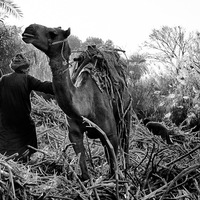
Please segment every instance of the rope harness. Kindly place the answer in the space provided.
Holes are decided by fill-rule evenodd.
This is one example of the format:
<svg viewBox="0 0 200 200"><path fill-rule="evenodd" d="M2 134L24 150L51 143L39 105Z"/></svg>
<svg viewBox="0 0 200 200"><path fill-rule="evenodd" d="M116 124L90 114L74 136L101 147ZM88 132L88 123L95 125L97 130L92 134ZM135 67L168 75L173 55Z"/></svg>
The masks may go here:
<svg viewBox="0 0 200 200"><path fill-rule="evenodd" d="M65 67L68 63L68 60L65 58L63 53L64 51L65 42L67 41L67 37L66 39L54 42L53 42L50 44L51 46L62 43L61 54L62 57L64 61L63 60L63 64ZM68 69L67 67L66 71Z"/></svg>

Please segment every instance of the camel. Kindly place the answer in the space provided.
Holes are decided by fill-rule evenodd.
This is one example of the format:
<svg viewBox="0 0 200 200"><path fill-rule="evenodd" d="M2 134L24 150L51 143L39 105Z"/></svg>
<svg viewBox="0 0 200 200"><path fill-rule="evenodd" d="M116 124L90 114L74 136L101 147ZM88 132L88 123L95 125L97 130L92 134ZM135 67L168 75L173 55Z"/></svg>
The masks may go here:
<svg viewBox="0 0 200 200"><path fill-rule="evenodd" d="M46 54L50 59L49 63L52 73L52 80L55 97L60 107L68 117L69 129L69 138L72 143L75 143L74 150L77 155L80 153L80 159L79 163L81 170L81 176L83 181L88 180L90 177L87 166L86 161L85 149L83 143L84 133L86 133L88 137L92 139L99 138L105 150L106 157L110 166L109 177L115 175L115 164L113 155L107 141L97 129L87 125L89 124L83 122L83 116L94 123L104 131L108 139L112 145L116 156L117 156L120 144L125 153L125 159L128 164L129 133L130 131L130 122L131 98L127 87L124 88L121 97L122 98L121 105L123 116L120 115L116 104L117 99L113 101L105 91L100 89L92 76L88 70L83 71L81 74L82 80L79 86L75 86L74 81L71 77L69 67L70 67L69 62L71 51L68 41L68 37L70 34L70 28L63 30L60 28L51 28L36 24L32 24L27 27L22 35L22 38L25 43L29 43ZM83 67L85 65L89 63L94 65L95 59L93 56L93 59L88 59L86 63L84 60L78 59L79 64ZM118 133L118 125L123 121L124 128L120 137Z"/></svg>

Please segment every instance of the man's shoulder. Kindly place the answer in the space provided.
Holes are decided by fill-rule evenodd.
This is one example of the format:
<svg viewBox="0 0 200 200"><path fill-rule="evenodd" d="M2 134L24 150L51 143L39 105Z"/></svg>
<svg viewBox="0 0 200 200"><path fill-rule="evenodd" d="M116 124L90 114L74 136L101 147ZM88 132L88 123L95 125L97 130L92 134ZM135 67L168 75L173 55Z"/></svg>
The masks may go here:
<svg viewBox="0 0 200 200"><path fill-rule="evenodd" d="M4 80L9 79L12 75L12 73L7 74L3 75L0 79L0 83L1 82Z"/></svg>
<svg viewBox="0 0 200 200"><path fill-rule="evenodd" d="M9 73L8 73L2 76L2 78L5 77L3 78L11 76L15 73L11 72Z"/></svg>
<svg viewBox="0 0 200 200"><path fill-rule="evenodd" d="M16 76L23 76L24 74L13 72L6 74L1 77L4 78L8 78Z"/></svg>
<svg viewBox="0 0 200 200"><path fill-rule="evenodd" d="M33 76L29 74L26 74L26 77L29 79L36 81L40 81L40 80Z"/></svg>

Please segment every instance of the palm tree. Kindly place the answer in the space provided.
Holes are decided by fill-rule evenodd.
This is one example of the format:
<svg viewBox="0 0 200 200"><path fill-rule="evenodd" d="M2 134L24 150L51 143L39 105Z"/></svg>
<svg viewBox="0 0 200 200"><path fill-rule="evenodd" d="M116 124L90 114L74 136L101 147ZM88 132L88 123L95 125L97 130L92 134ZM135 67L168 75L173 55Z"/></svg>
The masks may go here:
<svg viewBox="0 0 200 200"><path fill-rule="evenodd" d="M134 53L136 54L131 55L129 59L129 76L132 82L134 83L140 79L144 74L148 72L148 69L146 61L146 55L140 54Z"/></svg>
<svg viewBox="0 0 200 200"><path fill-rule="evenodd" d="M0 16L2 15L2 11L5 11L5 13L3 13L4 18L0 19L2 22L3 20L7 14L11 15L17 18L19 18L23 17L23 14L19 7L11 0L0 0Z"/></svg>

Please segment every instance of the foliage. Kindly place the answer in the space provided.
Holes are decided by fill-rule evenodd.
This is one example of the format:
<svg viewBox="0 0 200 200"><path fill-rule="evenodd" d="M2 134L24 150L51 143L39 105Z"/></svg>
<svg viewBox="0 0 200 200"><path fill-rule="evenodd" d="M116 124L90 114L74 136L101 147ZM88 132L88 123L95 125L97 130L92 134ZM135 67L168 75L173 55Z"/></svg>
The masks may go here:
<svg viewBox="0 0 200 200"><path fill-rule="evenodd" d="M114 48L114 44L112 40L108 39L109 40L106 40L104 45L106 46L104 47L110 48Z"/></svg>
<svg viewBox="0 0 200 200"><path fill-rule="evenodd" d="M2 23L0 23L0 53L1 51L0 60L0 67L3 71L5 73L11 72L9 66L11 58L16 54L22 51L22 42L20 38L21 28L15 27L17 26L6 26Z"/></svg>
<svg viewBox="0 0 200 200"><path fill-rule="evenodd" d="M46 81L52 81L52 75L48 62L49 62L49 58L42 52L37 49L31 45L26 45L30 48L26 51L27 53L27 57L29 57L32 62L30 69L30 74L35 77L39 79L39 80Z"/></svg>
<svg viewBox="0 0 200 200"><path fill-rule="evenodd" d="M189 63L190 65L188 67L189 70L194 70L192 69L196 70L196 72L200 73L200 34L199 32L195 32L197 33L194 33L194 35L192 39L191 44L188 51L189 51L189 55L188 60L190 61Z"/></svg>
<svg viewBox="0 0 200 200"><path fill-rule="evenodd" d="M103 40L101 38L93 37L89 37L87 38L86 38L85 42L82 43L82 49L86 48L88 45L93 45L100 46L104 44Z"/></svg>
<svg viewBox="0 0 200 200"><path fill-rule="evenodd" d="M70 35L68 38L69 44L72 51L75 50L76 50L80 49L82 41L81 43L81 41L78 37L74 35Z"/></svg>
<svg viewBox="0 0 200 200"><path fill-rule="evenodd" d="M152 119L160 121L161 118L164 117L164 112L163 107L159 106L162 96L162 94L160 92L159 82L153 77L149 77L147 78L143 78L135 83L134 87L131 87L130 90L133 100L133 105L132 103L133 108L136 113L138 118L141 119L143 119L147 117L151 117Z"/></svg>
<svg viewBox="0 0 200 200"><path fill-rule="evenodd" d="M136 53L134 54L132 54L129 59L128 73L129 75L129 81L132 86L134 86L134 83L139 80L140 80L140 78L148 72L148 71L145 55L140 54Z"/></svg>
<svg viewBox="0 0 200 200"><path fill-rule="evenodd" d="M161 121L167 118L177 125L181 125L186 120L188 122L191 115L196 117L195 121L200 120L199 107L197 103L199 100L199 94L200 84L199 80L200 70L200 54L199 43L200 45L199 33L187 33L182 27L170 27L164 26L159 30L153 29L149 37L151 39L144 44L144 49L149 51L146 55L144 63L148 69L145 74L142 74L141 78L136 81L137 72L131 77L131 81L135 83L131 89L132 95L134 100L133 107L140 118L148 116L155 120Z"/></svg>
<svg viewBox="0 0 200 200"><path fill-rule="evenodd" d="M187 35L185 30L181 27L180 26L171 28L172 27L164 26L162 28L158 30L154 29L153 30L151 34L149 36L149 41L145 43L145 47L149 49L150 52L149 57L155 61L162 64L166 68L168 72L173 74L175 75L179 75L180 71L184 66L188 64L189 48L191 44L191 42L193 38L192 34Z"/></svg>
<svg viewBox="0 0 200 200"><path fill-rule="evenodd" d="M3 12L4 17L8 15L6 14L10 15L15 16L13 17L19 18L23 17L23 14L20 8L11 0L0 0L0 9L1 9L6 12L4 14ZM3 13L2 12L0 12L1 14ZM2 19L3 21L3 18Z"/></svg>

